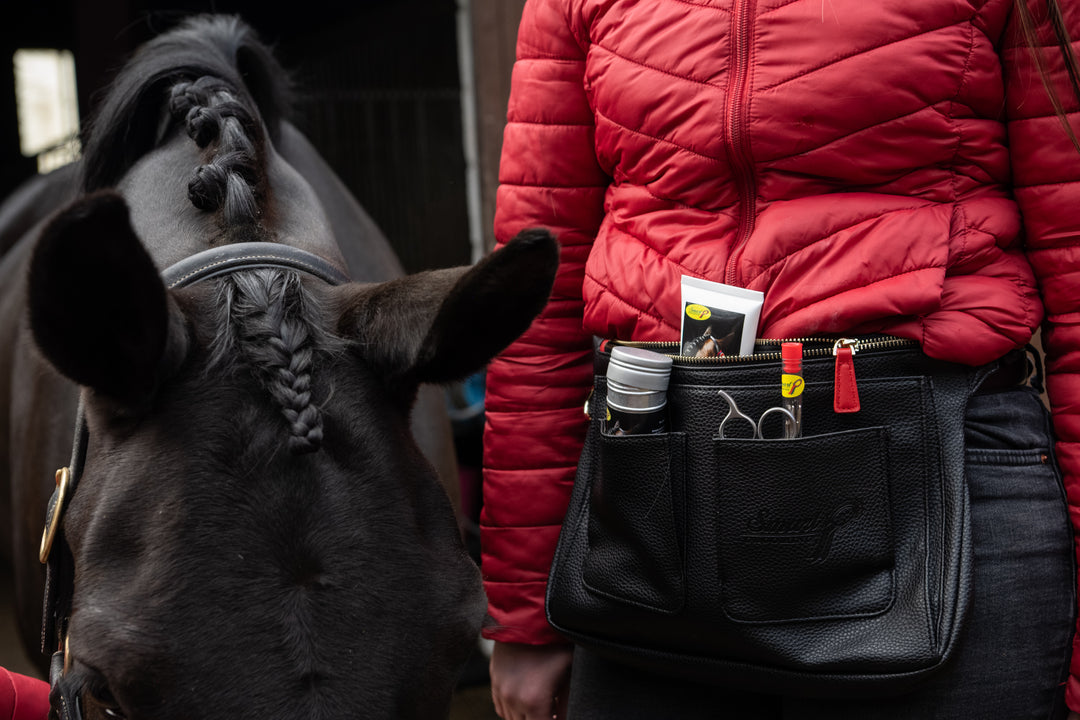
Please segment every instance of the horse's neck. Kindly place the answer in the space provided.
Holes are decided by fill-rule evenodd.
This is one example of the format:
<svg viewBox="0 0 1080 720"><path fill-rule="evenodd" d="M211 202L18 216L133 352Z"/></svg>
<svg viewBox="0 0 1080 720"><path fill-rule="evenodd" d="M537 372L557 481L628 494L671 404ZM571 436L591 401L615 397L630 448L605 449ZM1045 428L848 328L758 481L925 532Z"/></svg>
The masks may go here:
<svg viewBox="0 0 1080 720"><path fill-rule="evenodd" d="M33 177L16 190L0 207L0 362L3 366L0 371L6 371L16 345L15 334L19 328L25 297L25 268L42 225L51 214L65 205L74 196L77 176L77 166L69 165L52 173ZM3 372L0 376L5 382L9 373Z"/></svg>
<svg viewBox="0 0 1080 720"><path fill-rule="evenodd" d="M352 195L307 139L293 126L287 122L282 124L278 149L283 159L301 175L317 196L325 212L336 244L345 258L350 275L358 282L376 282L396 278L403 274L402 266L386 238L374 221Z"/></svg>
<svg viewBox="0 0 1080 720"><path fill-rule="evenodd" d="M70 164L48 174L34 176L25 182L0 205L0 257L9 250L38 224L56 210L62 207L74 197L76 189L78 165Z"/></svg>
<svg viewBox="0 0 1080 720"><path fill-rule="evenodd" d="M344 268L345 263L319 197L305 178L270 147L264 166L267 175L261 186L259 201L263 203L254 226L224 227L222 211L207 212L196 207L188 197L188 185L204 158L193 142L180 134L149 153L132 167L118 185L131 210L132 224L158 266L164 268L200 251L230 243L255 240L285 244L312 252Z"/></svg>

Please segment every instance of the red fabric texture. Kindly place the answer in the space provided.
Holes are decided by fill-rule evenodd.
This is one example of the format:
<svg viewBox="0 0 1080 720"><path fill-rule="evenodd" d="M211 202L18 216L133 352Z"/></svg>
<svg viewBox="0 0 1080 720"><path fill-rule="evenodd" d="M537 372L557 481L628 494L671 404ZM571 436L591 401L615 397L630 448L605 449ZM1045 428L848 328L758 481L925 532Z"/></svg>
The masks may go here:
<svg viewBox="0 0 1080 720"><path fill-rule="evenodd" d="M41 680L10 672L0 666L0 720L46 720L49 710L49 685Z"/></svg>
<svg viewBox="0 0 1080 720"><path fill-rule="evenodd" d="M852 0L657 0L528 0L521 20L501 163L494 232L500 245L528 226L550 227L562 244L561 264L551 302L528 331L489 366L486 405L483 564L495 640L531 643L560 642L543 617L543 590L586 427L582 407L591 387L591 336L644 340L678 340L681 274L760 290L766 295L758 336L776 338L881 332L917 339L930 356L971 364L986 363L1027 342L1043 320L1049 391L1072 514L1080 519L1080 217L1080 158L1062 128L1016 26L1012 0L913 0L890 4ZM1045 62L1079 134L1080 126L1062 62L1047 30ZM1080 3L1062 3L1069 33L1080 39ZM1069 685L1070 705L1080 708L1080 682ZM1042 0L1029 0L1036 18L1045 16Z"/></svg>

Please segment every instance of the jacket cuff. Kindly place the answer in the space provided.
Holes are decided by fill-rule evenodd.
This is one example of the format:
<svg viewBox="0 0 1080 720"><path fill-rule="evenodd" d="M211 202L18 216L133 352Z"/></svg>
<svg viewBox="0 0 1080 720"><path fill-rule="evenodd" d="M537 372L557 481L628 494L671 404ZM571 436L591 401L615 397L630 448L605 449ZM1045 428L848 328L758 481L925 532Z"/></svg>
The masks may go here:
<svg viewBox="0 0 1080 720"><path fill-rule="evenodd" d="M1068 708L1072 711L1080 712L1080 679L1075 675L1070 675L1066 683L1065 701Z"/></svg>
<svg viewBox="0 0 1080 720"><path fill-rule="evenodd" d="M482 631L482 636L493 641L534 645L555 644L566 644L568 640L552 628L547 621L544 605L546 582L509 583L486 580L484 584L489 600L489 619Z"/></svg>

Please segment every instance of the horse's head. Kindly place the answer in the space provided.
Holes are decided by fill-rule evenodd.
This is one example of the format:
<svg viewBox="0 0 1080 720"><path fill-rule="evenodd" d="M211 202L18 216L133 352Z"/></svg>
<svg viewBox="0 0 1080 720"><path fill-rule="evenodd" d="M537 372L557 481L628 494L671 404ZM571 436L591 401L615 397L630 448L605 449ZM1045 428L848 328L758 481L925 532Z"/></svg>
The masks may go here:
<svg viewBox="0 0 1080 720"><path fill-rule="evenodd" d="M31 257L28 286L30 330L45 361L82 388L83 424L74 453L78 489L66 503L58 546L74 569L56 603L68 649L56 692L84 704L87 717L431 717L444 713L456 673L474 644L484 608L477 569L465 554L446 493L410 433L410 412L420 384L448 382L476 371L525 329L547 300L557 263L555 241L545 232L532 230L474 267L434 271L381 283L336 283L344 259L322 193L276 144L289 142L280 114L279 71L269 54L236 20L198 20L152 42L120 73L92 125L83 162L83 198L48 223ZM206 261L193 276L183 262L263 242L258 264Z"/></svg>
<svg viewBox="0 0 1080 720"><path fill-rule="evenodd" d="M168 290L129 221L126 203L115 193L98 193L77 203L50 222L35 250L30 274L30 321L39 349L53 366L82 387L89 440L83 473L62 525L76 564L65 685L82 698L87 718L117 712L131 718L426 716L445 700L484 611L476 570L463 554L448 499L409 434L409 409L419 383L448 381L474 372L526 328L547 299L558 257L554 240L544 231L529 231L473 267L426 272L379 284L332 285L284 268L242 270L181 289Z"/></svg>

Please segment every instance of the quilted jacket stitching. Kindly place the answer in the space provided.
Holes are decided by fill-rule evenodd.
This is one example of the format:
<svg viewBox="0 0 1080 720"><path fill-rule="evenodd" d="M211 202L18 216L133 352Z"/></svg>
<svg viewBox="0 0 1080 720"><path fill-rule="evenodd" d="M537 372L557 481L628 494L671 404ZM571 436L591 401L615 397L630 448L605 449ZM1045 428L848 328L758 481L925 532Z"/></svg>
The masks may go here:
<svg viewBox="0 0 1080 720"><path fill-rule="evenodd" d="M624 54L610 47L597 43L593 43L593 46L610 54L616 58L643 68L657 72L676 79L716 89L722 89L722 86L703 80L680 74L674 72L642 61Z"/></svg>
<svg viewBox="0 0 1080 720"><path fill-rule="evenodd" d="M525 65L532 61L554 62L562 64L582 64L584 59L576 56L558 55L553 53L535 52L531 52L521 55L516 62Z"/></svg>
<svg viewBox="0 0 1080 720"><path fill-rule="evenodd" d="M846 285L841 293L846 294L855 291L863 290L874 285L893 280L897 278L922 272L929 270L934 270L946 268L946 265L942 263L931 263L906 270L902 272L891 273L875 279L861 285ZM799 311L803 312L821 303L832 301L836 300L836 295L831 295L820 300L810 302L800 306Z"/></svg>
<svg viewBox="0 0 1080 720"><path fill-rule="evenodd" d="M956 169L963 145L963 124L957 122L954 111L956 101L960 96L967 81L975 46L975 29L973 23L969 23L969 37L968 52L960 74L960 80L949 106L948 118L956 139L956 144L952 158L949 164L950 172L950 187L954 204L952 209L955 221L962 228L956 235L960 243L957 253L957 257L966 257L971 230L964 204L954 203L959 196L959 177ZM1025 316L1031 307L1025 298L1024 303L1024 310Z"/></svg>
<svg viewBox="0 0 1080 720"><path fill-rule="evenodd" d="M1052 110L1031 115L1022 115L1021 113L1024 109L1023 106L1016 108L1016 113L1009 123L1020 123L1037 121L1052 120L1060 124L1060 121ZM1076 116L1080 111L1066 111L1066 117L1072 118ZM1030 82L1035 83L1039 83L1038 78L1030 78Z"/></svg>
<svg viewBox="0 0 1080 720"><path fill-rule="evenodd" d="M853 137L861 133L874 130L888 124L909 118L923 112L930 111L945 115L937 106L952 102L951 100L942 100L932 104L920 106L913 111L854 129L841 135L828 139L820 145L796 153L779 156L760 161L763 164L772 163L795 158L804 157L827 148L833 144ZM912 168L910 172L920 171L924 168Z"/></svg>
<svg viewBox="0 0 1080 720"><path fill-rule="evenodd" d="M1013 185L1014 189L1050 188L1053 187L1064 187L1066 186L1080 184L1080 180L1076 181L1061 181L1042 183L1034 183L1025 185L1017 184Z"/></svg>
<svg viewBox="0 0 1080 720"><path fill-rule="evenodd" d="M672 208L679 208L695 210L700 212L712 214L724 214L733 215L732 205L704 206L692 205L683 200L679 200L662 195L656 192L651 185L660 178L656 178L648 183L638 186L653 198L667 204Z"/></svg>
<svg viewBox="0 0 1080 720"><path fill-rule="evenodd" d="M759 13L759 17L763 17L773 12L781 10L801 2L807 2L810 0L788 0L788 2L780 3Z"/></svg>
<svg viewBox="0 0 1080 720"><path fill-rule="evenodd" d="M1070 240L1066 240L1062 243L1050 244L1041 244L1037 247L1027 246L1027 255L1036 255L1045 251L1051 251L1069 248L1076 248L1080 247L1080 236Z"/></svg>
<svg viewBox="0 0 1080 720"><path fill-rule="evenodd" d="M731 14L731 11L727 8L718 7L704 2L694 2L691 0L671 0L672 2L706 9L710 9L723 14Z"/></svg>
<svg viewBox="0 0 1080 720"><path fill-rule="evenodd" d="M564 123L535 120L530 120L516 119L508 122L507 125L513 125L518 124L522 125L539 126L547 128L575 128L592 129L595 125L587 123Z"/></svg>
<svg viewBox="0 0 1080 720"><path fill-rule="evenodd" d="M861 48L833 59L821 65L805 68L796 74L772 84L756 89L760 91L774 90L792 81L800 79L844 61L903 42L906 42L930 33L939 32L962 24L971 22L971 17L950 23L943 26L919 32L912 35L879 44L866 48Z"/></svg>
<svg viewBox="0 0 1080 720"><path fill-rule="evenodd" d="M625 305L641 315L646 316L667 327L674 328L672 324L667 322L664 318L658 315L650 309L641 308L627 300L615 291L612 285L600 281L597 277L593 275L586 269L585 278L593 282L607 294L617 301Z"/></svg>
<svg viewBox="0 0 1080 720"><path fill-rule="evenodd" d="M713 162L720 163L721 159L700 152L684 146L670 139L655 136L624 124L608 116L597 108L594 113L600 118L612 124L629 132L648 138L657 142L665 143L683 151Z"/></svg>
<svg viewBox="0 0 1080 720"><path fill-rule="evenodd" d="M959 183L957 172L957 164L964 146L963 139L963 126L955 120L955 106L967 82L975 47L975 29L973 24L969 22L969 39L968 52L961 70L960 79L955 92L949 102L949 111L945 114L948 118L956 138L956 144L954 152L949 164L951 175L950 187L952 188L952 199L955 200L959 195L958 189ZM966 233L963 239L966 245Z"/></svg>
<svg viewBox="0 0 1080 720"><path fill-rule="evenodd" d="M517 181L501 180L500 185L506 187L532 188L566 190L589 189L603 188L608 184L596 185L577 185L557 184L549 182L537 183L525 183Z"/></svg>
<svg viewBox="0 0 1080 720"><path fill-rule="evenodd" d="M830 230L829 233L797 249L792 250L786 255L763 266L759 266L760 270L747 278L747 286L752 285L763 275L767 274L778 265L784 264L793 256L815 247L820 243L830 241L835 241L838 235L865 223L871 223L881 218L881 212L863 217L847 225ZM929 202L922 205L914 205L910 207L895 209L900 212L908 212L915 211L940 204Z"/></svg>
<svg viewBox="0 0 1080 720"><path fill-rule="evenodd" d="M671 257L671 255L663 252L651 243L635 234L629 232L623 231L623 235L636 241L658 256L660 261L668 263L682 271L684 274L691 275L696 274L684 265Z"/></svg>

